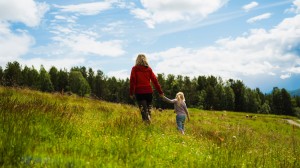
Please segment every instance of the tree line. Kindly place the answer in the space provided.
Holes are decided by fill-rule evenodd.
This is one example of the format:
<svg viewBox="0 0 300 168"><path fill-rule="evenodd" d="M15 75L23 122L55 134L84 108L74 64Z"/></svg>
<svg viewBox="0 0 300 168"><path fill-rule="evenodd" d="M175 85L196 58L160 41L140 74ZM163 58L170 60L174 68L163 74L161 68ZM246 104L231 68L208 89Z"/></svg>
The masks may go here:
<svg viewBox="0 0 300 168"><path fill-rule="evenodd" d="M230 79L224 82L221 77L209 76L200 76L192 78L180 75L176 76L171 74L167 75L161 74L157 74L157 78L166 96L170 98L174 98L176 93L180 91L184 92L188 107L198 108L208 110L221 110L256 113L286 115L295 115L299 114L300 104L300 96L291 97L287 90L283 88L274 87L270 94L265 94L261 92L259 88L253 89L248 88L241 80L236 80ZM72 67L69 72L67 69L57 69L54 65L47 71L42 65L38 71L33 67L24 66L24 68L16 61L14 62L8 62L4 70L0 65L0 85L14 87L25 87L46 92L59 92L63 94L76 94L80 96L87 96L107 101L121 103L134 104L134 101L129 98L129 79L118 79L114 77L108 77L100 70L95 71L91 68L87 68L83 66L79 67ZM173 106L162 101L157 92L154 92L153 103L154 107L163 109L172 107Z"/></svg>

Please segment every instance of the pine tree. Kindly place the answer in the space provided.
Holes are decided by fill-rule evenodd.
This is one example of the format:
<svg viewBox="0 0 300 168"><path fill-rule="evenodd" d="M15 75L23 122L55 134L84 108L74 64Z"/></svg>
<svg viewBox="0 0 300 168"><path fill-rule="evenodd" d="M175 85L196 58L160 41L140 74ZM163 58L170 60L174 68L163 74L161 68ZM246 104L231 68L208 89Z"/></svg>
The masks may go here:
<svg viewBox="0 0 300 168"><path fill-rule="evenodd" d="M60 71L58 73L58 82L57 86L58 88L57 87L58 91L61 91L59 92L64 93L66 91L70 91L69 80L69 75L66 69L62 70L61 68Z"/></svg>
<svg viewBox="0 0 300 168"><path fill-rule="evenodd" d="M2 82L3 80L4 73L2 67L0 65L0 85L1 85L4 83Z"/></svg>
<svg viewBox="0 0 300 168"><path fill-rule="evenodd" d="M43 66L42 65L40 69L39 82L39 88L41 91L50 92L54 91L54 90L50 77L49 73L47 72Z"/></svg>
<svg viewBox="0 0 300 168"><path fill-rule="evenodd" d="M94 85L95 89L94 93L98 98L103 99L104 99L105 94L104 91L106 86L105 85L105 78L103 73L100 69L99 71L98 69L97 74L95 78L95 87Z"/></svg>
<svg viewBox="0 0 300 168"><path fill-rule="evenodd" d="M83 96L88 95L91 93L91 90L89 85L86 79L83 77L81 72L77 71L71 71L70 74L70 88L71 92L78 94L79 96Z"/></svg>
<svg viewBox="0 0 300 168"><path fill-rule="evenodd" d="M12 62L14 63L8 62L7 66L6 64L6 69L4 71L4 85L7 86L19 86L21 83L21 76L22 76L21 72L21 68L20 64L16 61Z"/></svg>
<svg viewBox="0 0 300 168"><path fill-rule="evenodd" d="M290 94L285 90L287 89L282 88L284 89L281 89L282 102L283 110L283 114L288 115L294 115L292 103Z"/></svg>
<svg viewBox="0 0 300 168"><path fill-rule="evenodd" d="M59 84L58 77L58 71L56 67L52 66L49 71L50 78L53 85L55 91L60 91L59 89L58 82Z"/></svg>

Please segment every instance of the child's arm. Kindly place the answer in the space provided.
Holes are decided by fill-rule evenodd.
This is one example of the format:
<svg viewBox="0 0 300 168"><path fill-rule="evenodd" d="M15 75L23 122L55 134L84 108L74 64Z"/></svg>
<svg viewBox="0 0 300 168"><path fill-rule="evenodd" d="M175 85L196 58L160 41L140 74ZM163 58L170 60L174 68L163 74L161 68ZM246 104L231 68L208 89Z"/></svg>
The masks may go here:
<svg viewBox="0 0 300 168"><path fill-rule="evenodd" d="M177 101L175 99L171 100L165 96L163 96L162 99L167 102L170 103L175 103Z"/></svg>

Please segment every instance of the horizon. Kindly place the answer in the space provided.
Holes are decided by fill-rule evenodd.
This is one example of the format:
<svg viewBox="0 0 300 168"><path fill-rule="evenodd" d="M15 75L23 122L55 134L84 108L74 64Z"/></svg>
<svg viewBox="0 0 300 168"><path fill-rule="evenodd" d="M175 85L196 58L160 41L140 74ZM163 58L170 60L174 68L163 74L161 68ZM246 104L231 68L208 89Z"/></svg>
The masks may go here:
<svg viewBox="0 0 300 168"><path fill-rule="evenodd" d="M157 0L135 0L131 1L119 0L98 1L94 0L74 0L70 2L62 2L58 0L25 0L21 1L15 0L8 1L0 0L0 65L4 69L8 62L18 61L22 66L33 66L37 69L41 64L48 70L52 65L59 69L81 66L103 71L105 75L123 79L129 78L131 69L134 64L137 54L142 53L146 55L155 74L169 74L193 77L212 75L226 80L231 79L240 80L249 88L258 88L265 93L271 92L274 87L283 88L289 91L299 89L300 71L300 0L278 0L270 2L261 1L215 0L206 1L188 0L183 2L179 0L161 2Z"/></svg>

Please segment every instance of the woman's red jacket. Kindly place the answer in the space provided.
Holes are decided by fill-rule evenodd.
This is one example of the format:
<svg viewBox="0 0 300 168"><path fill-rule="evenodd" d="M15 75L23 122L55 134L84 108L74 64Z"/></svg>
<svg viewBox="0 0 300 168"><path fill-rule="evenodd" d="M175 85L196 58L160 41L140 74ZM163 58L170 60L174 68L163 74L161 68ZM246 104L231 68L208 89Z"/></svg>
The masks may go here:
<svg viewBox="0 0 300 168"><path fill-rule="evenodd" d="M150 80L154 85L155 89L160 93L158 94L163 94L163 92L159 83L155 75L150 67L148 67L140 65L137 65L133 67L131 71L130 82L130 95L136 94L153 93L152 86L151 88Z"/></svg>

